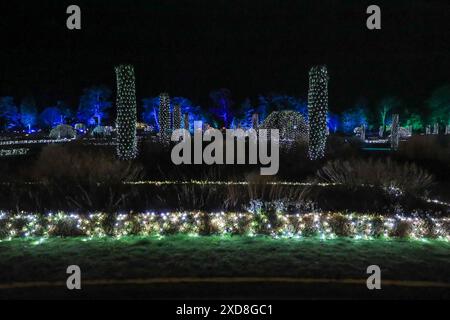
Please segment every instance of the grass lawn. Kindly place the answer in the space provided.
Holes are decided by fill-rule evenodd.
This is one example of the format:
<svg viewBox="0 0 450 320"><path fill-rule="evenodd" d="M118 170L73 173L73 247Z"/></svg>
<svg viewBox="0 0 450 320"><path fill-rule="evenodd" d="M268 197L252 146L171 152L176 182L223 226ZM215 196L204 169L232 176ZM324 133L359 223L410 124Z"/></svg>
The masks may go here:
<svg viewBox="0 0 450 320"><path fill-rule="evenodd" d="M67 277L66 271L67 265L78 264L82 271L82 281L102 279L127 279L169 277L287 277L341 279L367 279L366 267L373 264L380 266L383 280L429 281L450 284L450 243L442 241L384 240L358 240L343 238L331 240L309 239L274 239L266 237L212 236L204 237L168 236L163 238L152 237L100 238L93 239L81 238L50 238L41 242L35 239L20 239L0 242L0 284L36 281L65 281ZM305 294L304 288L296 291L301 285L278 284L257 286L256 284L240 285L194 285L185 284L175 285L148 284L138 286L108 286L109 296L113 290L116 297L122 297L120 293L133 295L128 291L150 290L153 296L182 297L188 296L209 297L214 296L213 292L222 292L221 298L234 290L245 296L245 291L251 296L259 288L266 289L279 297L276 290L293 293L288 297L323 297L320 292L312 296ZM341 291L350 294L343 296L357 297L358 290L368 291L364 282L351 292L348 285L309 284L307 289L330 291L341 298ZM0 289L0 298L13 297L18 294L18 289ZM398 288L397 296L408 296L412 288ZM439 288L438 297L449 297L449 288ZM30 291L40 295L44 289L37 288ZM104 291L105 287L97 286L96 292ZM424 295L426 291L423 287L416 290ZM89 291L89 285L84 290Z"/></svg>

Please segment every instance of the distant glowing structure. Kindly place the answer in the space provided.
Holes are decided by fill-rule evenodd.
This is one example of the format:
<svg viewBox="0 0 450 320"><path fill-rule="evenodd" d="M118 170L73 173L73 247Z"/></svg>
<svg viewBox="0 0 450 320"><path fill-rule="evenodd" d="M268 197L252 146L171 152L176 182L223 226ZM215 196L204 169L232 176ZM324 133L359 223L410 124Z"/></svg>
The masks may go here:
<svg viewBox="0 0 450 320"><path fill-rule="evenodd" d="M137 154L136 125L137 117L136 104L135 81L134 69L132 65L120 65L115 68L117 85L117 97L116 101L117 109L117 117L116 121L117 129L117 154L119 159L124 160L130 160L135 158Z"/></svg>
<svg viewBox="0 0 450 320"><path fill-rule="evenodd" d="M308 155L310 160L314 160L323 158L325 153L327 125L326 121L328 109L328 81L329 79L326 66L315 66L310 69L309 74L308 108L309 128L309 146Z"/></svg>

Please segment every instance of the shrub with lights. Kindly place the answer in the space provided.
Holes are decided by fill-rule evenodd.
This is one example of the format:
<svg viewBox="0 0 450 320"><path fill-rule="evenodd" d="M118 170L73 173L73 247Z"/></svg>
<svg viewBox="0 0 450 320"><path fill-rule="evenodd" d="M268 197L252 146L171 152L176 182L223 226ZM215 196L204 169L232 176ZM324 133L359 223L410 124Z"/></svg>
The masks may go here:
<svg viewBox="0 0 450 320"><path fill-rule="evenodd" d="M328 81L329 79L326 66L315 66L310 69L309 76L308 107L309 129L309 147L308 154L310 159L313 160L320 159L324 157L327 135L327 121L326 123L328 108Z"/></svg>
<svg viewBox="0 0 450 320"><path fill-rule="evenodd" d="M308 129L307 124L303 117L299 112L295 111L275 111L271 113L259 127L258 129L278 129L280 134L280 140L298 140L307 141L308 137Z"/></svg>
<svg viewBox="0 0 450 320"><path fill-rule="evenodd" d="M117 118L116 122L117 130L117 154L120 160L130 160L135 158L137 154L136 125L137 118L136 111L136 104L135 81L134 69L132 65L121 65L115 68L117 84Z"/></svg>
<svg viewBox="0 0 450 320"><path fill-rule="evenodd" d="M450 219L445 217L441 218L397 215L392 216L347 214L338 212L332 213L323 213L317 212L293 214L288 214L281 208L274 207L270 209L242 212L217 212L183 211L158 213L154 212L118 214L113 217L106 213L95 213L84 215L63 212L51 213L44 215L0 212L0 240L22 237L77 236L101 237L107 235L118 236L127 236L136 235L143 236L176 234L207 235L266 235L274 237L319 237L323 239L332 239L338 236L346 236L361 239L401 237L416 239L431 238L449 241Z"/></svg>

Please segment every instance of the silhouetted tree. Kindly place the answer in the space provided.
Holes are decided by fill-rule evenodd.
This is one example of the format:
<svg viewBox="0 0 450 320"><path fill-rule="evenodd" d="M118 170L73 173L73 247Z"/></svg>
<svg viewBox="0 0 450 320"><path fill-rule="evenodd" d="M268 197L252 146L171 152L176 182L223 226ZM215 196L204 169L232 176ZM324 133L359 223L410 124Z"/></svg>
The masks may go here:
<svg viewBox="0 0 450 320"><path fill-rule="evenodd" d="M17 107L14 103L13 97L8 96L4 97L0 97L0 124L3 129L10 129L18 127L20 124L20 115L18 111Z"/></svg>
<svg viewBox="0 0 450 320"><path fill-rule="evenodd" d="M209 96L213 102L214 107L211 109L212 113L218 117L227 129L230 125L233 117L232 112L232 105L234 104L231 98L231 93L229 89L221 88L222 89L215 90L210 92Z"/></svg>
<svg viewBox="0 0 450 320"><path fill-rule="evenodd" d="M444 85L434 90L431 96L427 101L427 106L431 113L430 116L430 123L438 123L441 125L446 125L450 124L450 85Z"/></svg>
<svg viewBox="0 0 450 320"><path fill-rule="evenodd" d="M95 86L85 89L80 99L77 117L80 121L88 124L89 125L102 125L102 119L108 118L107 110L111 107L112 104L110 100L111 96L111 91L107 86L102 85L100 86Z"/></svg>

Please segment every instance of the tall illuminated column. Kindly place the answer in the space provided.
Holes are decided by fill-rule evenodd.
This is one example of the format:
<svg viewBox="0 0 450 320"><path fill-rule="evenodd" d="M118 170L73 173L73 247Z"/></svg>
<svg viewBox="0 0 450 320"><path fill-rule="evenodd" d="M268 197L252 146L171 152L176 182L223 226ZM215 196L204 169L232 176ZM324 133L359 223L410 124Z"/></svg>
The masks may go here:
<svg viewBox="0 0 450 320"><path fill-rule="evenodd" d="M309 74L308 108L309 128L309 146L308 155L310 160L316 160L324 157L326 142L327 125L326 121L328 109L328 81L329 79L326 66L315 66L310 69Z"/></svg>
<svg viewBox="0 0 450 320"><path fill-rule="evenodd" d="M117 87L117 96L116 100L117 114L116 124L117 128L117 154L120 160L127 160L134 159L137 154L136 125L137 117L136 104L135 81L134 69L132 65L121 65L116 67L115 68Z"/></svg>
<svg viewBox="0 0 450 320"><path fill-rule="evenodd" d="M168 144L170 141L170 98L168 94L169 93L161 93L160 96L160 102L158 118L159 119L160 135L161 143Z"/></svg>

